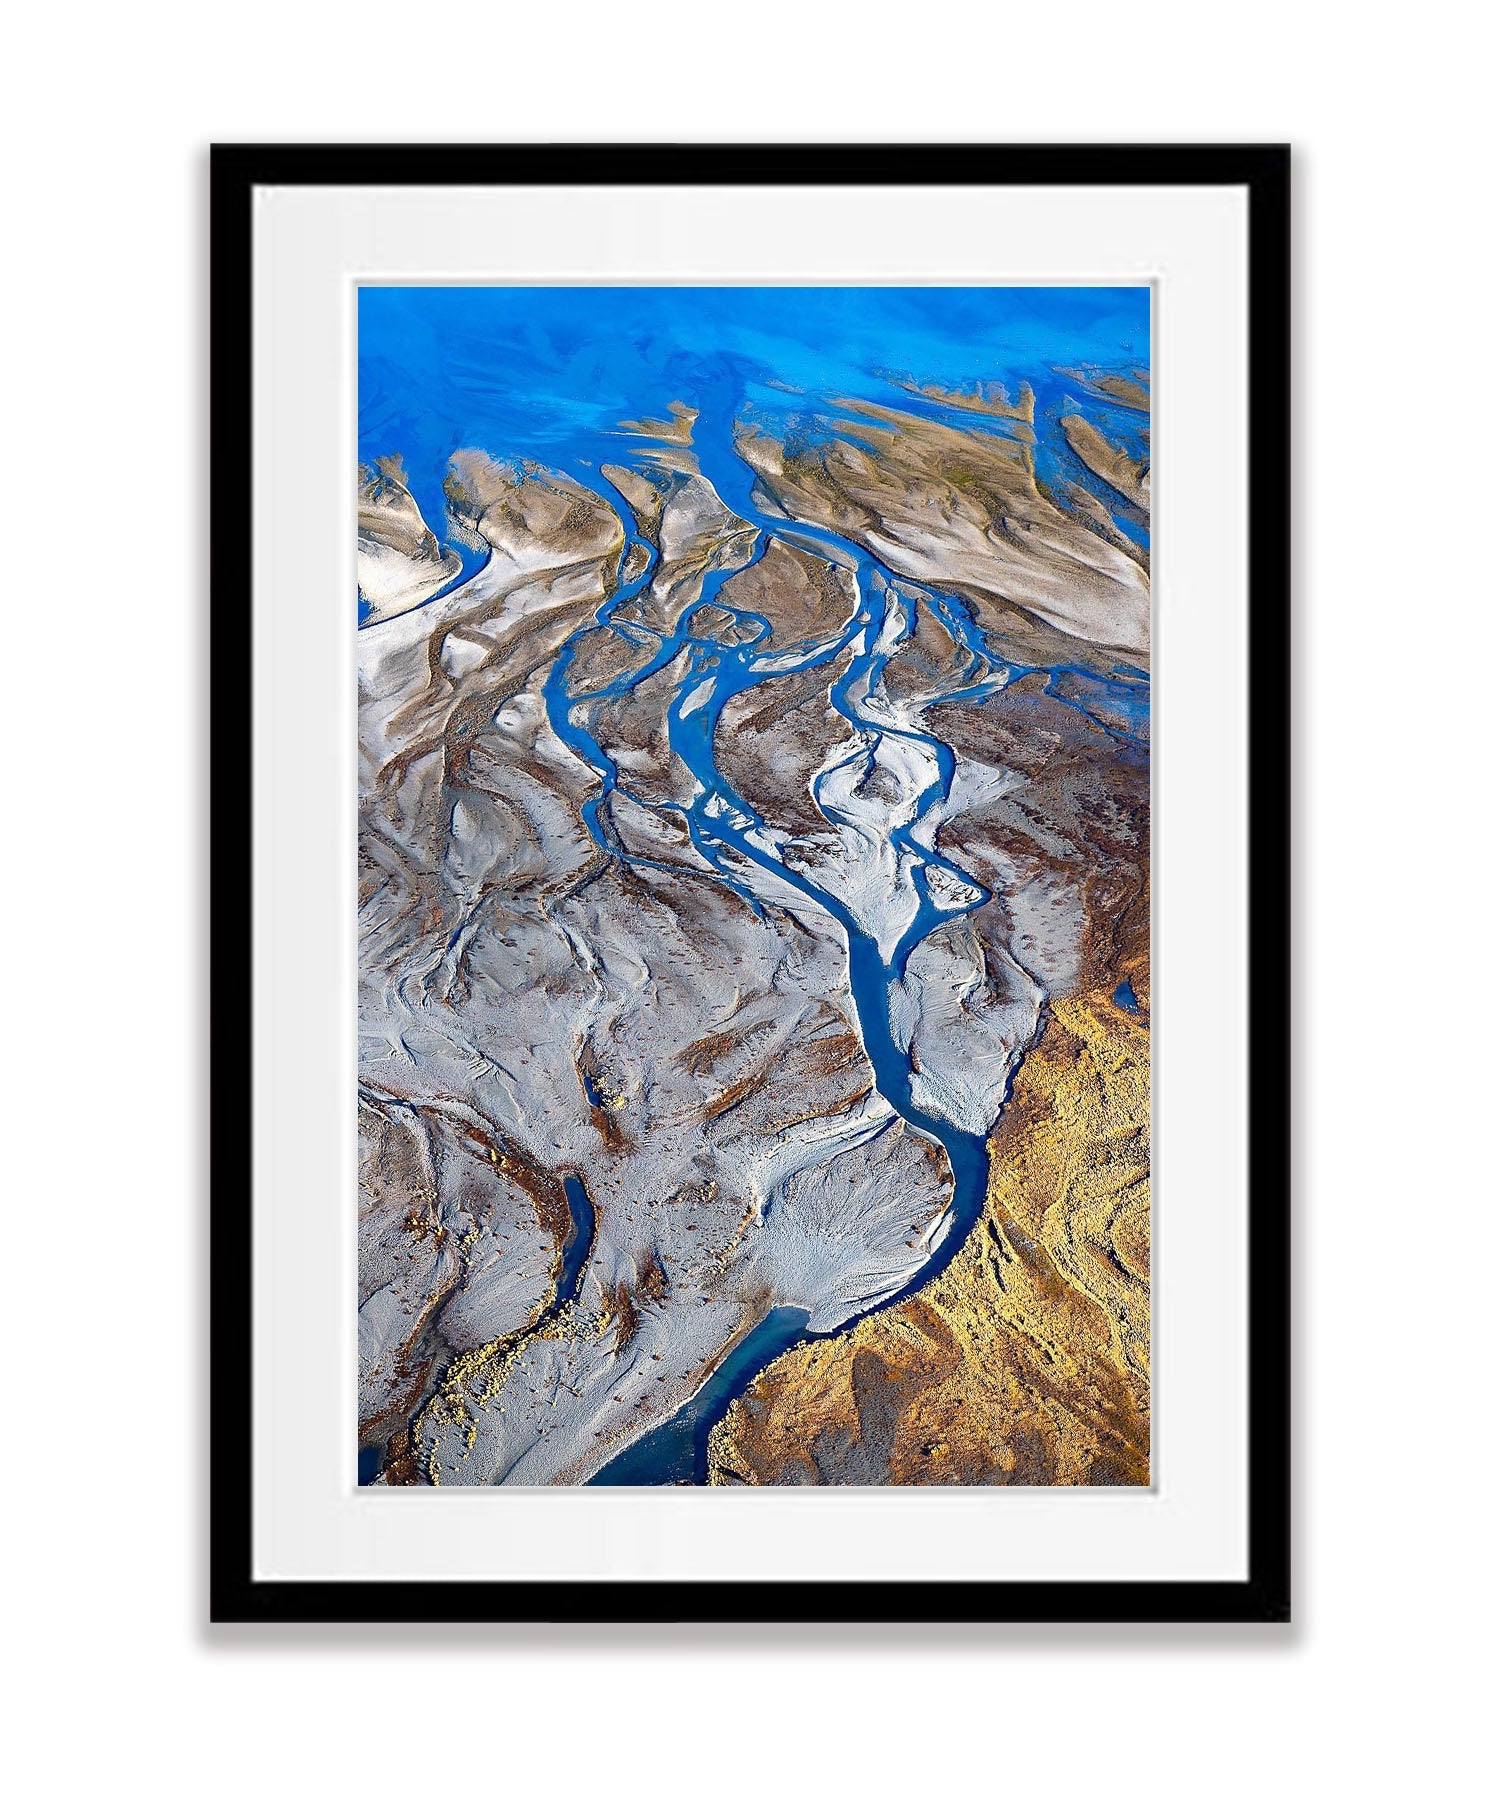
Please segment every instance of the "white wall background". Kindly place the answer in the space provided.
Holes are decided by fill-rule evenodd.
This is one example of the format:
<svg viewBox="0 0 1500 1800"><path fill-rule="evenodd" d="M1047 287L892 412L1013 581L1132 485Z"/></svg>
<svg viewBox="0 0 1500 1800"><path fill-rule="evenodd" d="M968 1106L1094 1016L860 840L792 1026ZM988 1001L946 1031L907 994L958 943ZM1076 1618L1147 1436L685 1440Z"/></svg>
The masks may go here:
<svg viewBox="0 0 1500 1800"><path fill-rule="evenodd" d="M82 3L18 13L7 30L3 430L5 667L6 1339L10 1769L23 1793L320 1794L459 1781L472 1792L598 1785L623 1796L797 1788L853 1794L1076 1791L1147 1796L1463 1794L1492 1774L1479 1729L1493 1701L1496 1173L1486 1127L1495 1110L1496 339L1490 56L1474 38L1482 12L1439 0L1400 17L1318 2L897 6L812 4L424 8L263 0L245 8ZM215 1631L203 1626L203 864L206 142L216 139L629 138L1291 139L1297 147L1300 806L1298 1613L1291 1630L670 1630L627 1618L611 1631Z"/></svg>

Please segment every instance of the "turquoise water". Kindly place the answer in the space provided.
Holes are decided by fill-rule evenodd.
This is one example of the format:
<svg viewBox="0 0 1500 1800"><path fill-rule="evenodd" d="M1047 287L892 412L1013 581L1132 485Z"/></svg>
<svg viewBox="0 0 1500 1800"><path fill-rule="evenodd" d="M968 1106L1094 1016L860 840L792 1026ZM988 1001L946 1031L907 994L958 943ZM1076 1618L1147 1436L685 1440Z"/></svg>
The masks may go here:
<svg viewBox="0 0 1500 1800"><path fill-rule="evenodd" d="M837 894L809 874L790 869L756 840L761 816L726 780L713 755L716 726L729 699L768 678L850 661L829 697L869 747L896 728L864 710L884 666L880 626L894 611L909 630L920 607L930 607L970 659L965 688L950 700L983 706L1029 668L998 656L959 597L916 586L837 533L762 513L750 468L735 450L735 425L748 421L779 435L836 433L844 397L934 411L969 430L1009 432L1009 423L906 395L902 379L951 388L1029 382L1037 394L1037 468L1090 486L1138 541L1144 528L1127 506L1084 472L1055 428L1059 410L1079 410L1138 456L1147 454L1142 414L1101 401L1061 368L1127 373L1148 363L1149 293L1146 289L705 290L362 289L360 297L360 458L399 453L423 517L444 536L443 474L455 449L480 448L498 459L531 458L584 484L616 510L625 538L620 574L633 550L645 559L640 574L620 584L555 659L544 690L552 728L597 774L600 791L583 806L583 822L603 852L624 854L607 824L609 794L629 783L589 726L594 708L684 657L686 669L668 714L669 744L699 784L695 800L674 809L712 870L759 912L760 901L744 882L744 862L822 910L847 944L850 987L877 1090L908 1125L940 1146L954 1178L950 1222L938 1249L889 1306L927 1282L956 1254L983 1207L989 1169L985 1140L916 1104L911 1063L892 1035L890 993L915 947L942 923L990 898L973 876L919 841L923 818L946 798L956 763L948 745L924 732L902 731L930 756L934 773L908 824L892 827L915 916L889 955ZM757 529L752 562L776 535L853 569L858 599L838 640L806 648L798 665L767 655L768 621L721 599L730 570L708 574L701 595L734 621L707 637L690 629L701 608L656 640L641 667L591 691L573 684L574 651L588 633L609 628L641 645L645 627L611 618L655 577L655 551L639 537L630 508L599 470L603 463L628 462L641 439L619 432L620 420L663 419L674 400L697 409L692 451L726 507ZM708 1430L773 1357L808 1336L806 1311L780 1307L734 1348L687 1407L614 1460L595 1480L610 1486L704 1481ZM1042 671L1049 692L1127 744L1143 744L1149 718L1149 678L1126 665L1105 676L1062 664ZM577 1176L566 1178L574 1222L567 1281L579 1282L592 1240L592 1212ZM966 906L938 899L937 873L970 893ZM466 579L482 559L456 542Z"/></svg>

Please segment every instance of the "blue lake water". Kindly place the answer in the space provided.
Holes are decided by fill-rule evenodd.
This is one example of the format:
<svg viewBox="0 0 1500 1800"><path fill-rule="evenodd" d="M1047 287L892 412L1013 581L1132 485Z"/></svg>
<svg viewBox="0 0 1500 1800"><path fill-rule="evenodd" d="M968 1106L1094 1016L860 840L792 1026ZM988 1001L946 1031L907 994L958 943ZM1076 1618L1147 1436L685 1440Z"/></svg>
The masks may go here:
<svg viewBox="0 0 1500 1800"><path fill-rule="evenodd" d="M591 631L610 628L640 644L641 625L611 618L654 579L656 556L600 465L628 462L644 442L620 421L664 419L673 401L697 410L691 450L726 506L757 530L752 562L777 534L854 572L857 601L837 641L808 646L791 673L848 661L829 698L871 748L896 728L865 710L883 668L881 622L928 605L970 658L969 686L953 698L981 706L1029 669L998 656L959 597L915 587L850 539L761 512L751 468L736 451L735 426L749 421L778 435L836 433L846 398L926 410L968 430L1013 433L1011 423L906 394L903 381L972 391L977 383L1030 384L1037 396L1036 472L1089 485L1137 542L1145 529L1126 504L1082 470L1055 425L1061 411L1078 410L1138 457L1148 455L1145 415L1108 402L1066 369L1128 374L1149 364L1148 289L362 289L360 296L360 459L401 455L412 495L441 540L448 530L441 482L454 450L480 448L500 460L530 459L586 485L616 510L626 537L619 572L633 553L643 566L557 654L544 689L551 727L599 777L582 819L602 851L624 854L608 825L608 796L629 783L590 728L593 708L683 657L687 668L667 716L669 744L697 780L697 797L676 810L711 869L759 912L746 869L820 909L847 943L850 990L878 1092L907 1124L943 1149L954 1181L950 1221L937 1251L887 1306L931 1280L956 1254L983 1207L989 1170L985 1141L916 1104L911 1063L892 1033L890 995L914 948L942 923L990 898L972 876L920 842L923 816L946 798L955 760L942 740L911 730L935 771L910 821L891 830L914 905L913 921L889 953L833 890L768 851L756 809L726 781L713 755L716 726L731 697L789 668L767 653L768 621L721 598L730 569L706 576L701 601L631 672L593 691L574 684L574 649ZM605 1486L704 1481L708 1432L730 1403L776 1355L808 1336L806 1311L779 1306L733 1348L687 1407L616 1458L594 1479ZM1125 742L1142 742L1149 717L1149 678L1124 665L1105 675L1062 664L1042 671L1049 692ZM576 1293L593 1241L593 1211L578 1175L564 1177L573 1219L557 1301ZM466 580L482 559L467 543L455 542ZM709 632L703 604L723 609Z"/></svg>
<svg viewBox="0 0 1500 1800"><path fill-rule="evenodd" d="M773 428L825 428L827 405L843 397L934 411L899 385L903 379L953 390L998 381L1014 396L1023 380L1037 393L1038 475L1048 480L1060 472L1094 490L1099 486L1049 427L1061 406L1082 411L1135 454L1145 454L1145 415L1107 402L1061 371L1081 368L1127 374L1149 362L1149 288L362 288L359 293L359 452L362 461L399 453L423 517L444 538L443 474L454 450L480 447L500 459L530 458L567 472L629 458L621 421L662 418L673 400L702 409L708 387L731 394L738 409ZM947 408L942 416L966 428L1005 430L1005 422ZM1104 489L1122 528L1143 539L1141 525ZM468 546L454 542L469 574L479 560Z"/></svg>

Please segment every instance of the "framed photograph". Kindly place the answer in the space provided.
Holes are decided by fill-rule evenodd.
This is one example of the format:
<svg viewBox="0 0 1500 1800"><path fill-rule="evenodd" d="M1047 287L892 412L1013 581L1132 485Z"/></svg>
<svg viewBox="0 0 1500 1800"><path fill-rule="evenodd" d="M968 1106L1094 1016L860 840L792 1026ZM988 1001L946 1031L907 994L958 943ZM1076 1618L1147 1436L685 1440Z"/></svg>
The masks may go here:
<svg viewBox="0 0 1500 1800"><path fill-rule="evenodd" d="M213 966L212 1613L215 1620L1286 1620L1288 1616L1288 163L1283 146L216 147L212 175Z"/></svg>

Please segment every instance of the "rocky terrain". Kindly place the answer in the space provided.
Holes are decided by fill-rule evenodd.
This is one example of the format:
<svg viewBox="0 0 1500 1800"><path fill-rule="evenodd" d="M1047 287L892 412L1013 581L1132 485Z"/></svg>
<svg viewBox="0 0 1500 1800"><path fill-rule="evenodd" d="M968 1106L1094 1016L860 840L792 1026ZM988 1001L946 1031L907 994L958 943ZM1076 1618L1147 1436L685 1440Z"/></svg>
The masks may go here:
<svg viewBox="0 0 1500 1800"><path fill-rule="evenodd" d="M1040 479L1030 397L982 396L983 425L931 390L926 413L848 402L832 429L799 438L681 401L620 429L618 461L563 471L464 449L449 461L436 531L422 517L397 461L362 471L360 495L360 1432L379 1484L583 1483L669 1420L773 1317L795 1308L804 1340L754 1377L700 1452L713 1482L1136 1481L1147 1479L1148 566L1126 523L1149 514L1149 468L1079 413L1056 427L1077 481ZM440 537L484 559L469 580Z"/></svg>

